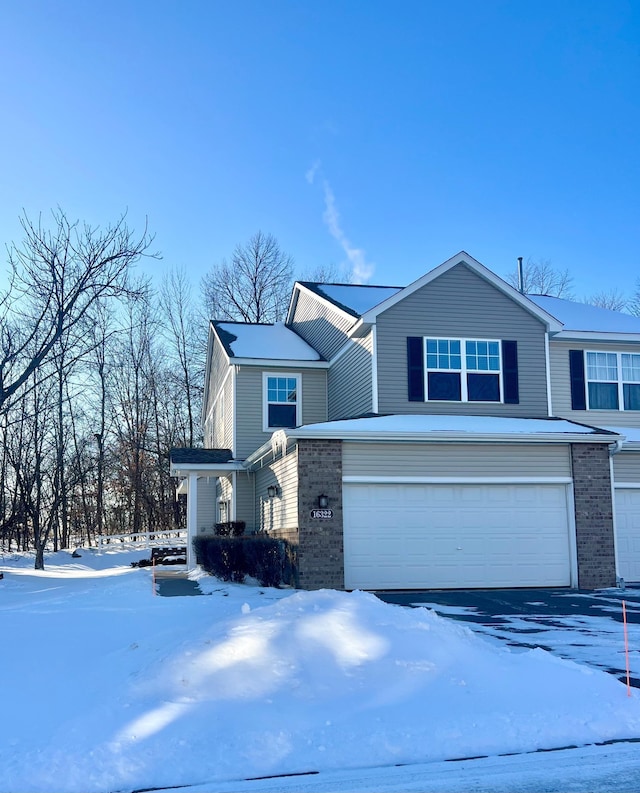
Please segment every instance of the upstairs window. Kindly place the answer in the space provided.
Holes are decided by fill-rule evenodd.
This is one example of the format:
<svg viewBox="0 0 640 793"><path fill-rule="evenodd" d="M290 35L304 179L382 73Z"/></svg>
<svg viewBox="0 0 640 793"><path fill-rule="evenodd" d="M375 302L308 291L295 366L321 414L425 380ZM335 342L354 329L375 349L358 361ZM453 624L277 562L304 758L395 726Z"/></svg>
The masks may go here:
<svg viewBox="0 0 640 793"><path fill-rule="evenodd" d="M282 374L268 375L264 373L263 380L264 402L263 429L267 431L282 428L291 428L300 425L300 375Z"/></svg>
<svg viewBox="0 0 640 793"><path fill-rule="evenodd" d="M434 401L502 402L502 373L501 342L496 340L425 338L426 370L426 400Z"/></svg>
<svg viewBox="0 0 640 793"><path fill-rule="evenodd" d="M599 352L586 352L586 372L588 409L599 410L640 410L640 354Z"/></svg>

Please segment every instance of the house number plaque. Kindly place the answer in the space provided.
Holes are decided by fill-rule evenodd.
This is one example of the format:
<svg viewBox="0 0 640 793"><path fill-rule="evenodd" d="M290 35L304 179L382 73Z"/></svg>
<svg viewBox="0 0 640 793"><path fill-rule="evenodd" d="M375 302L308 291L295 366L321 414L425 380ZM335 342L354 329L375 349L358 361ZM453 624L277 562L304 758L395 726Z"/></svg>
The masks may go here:
<svg viewBox="0 0 640 793"><path fill-rule="evenodd" d="M318 508L310 510L310 517L313 519L319 519L324 520L333 518L333 510L329 508Z"/></svg>

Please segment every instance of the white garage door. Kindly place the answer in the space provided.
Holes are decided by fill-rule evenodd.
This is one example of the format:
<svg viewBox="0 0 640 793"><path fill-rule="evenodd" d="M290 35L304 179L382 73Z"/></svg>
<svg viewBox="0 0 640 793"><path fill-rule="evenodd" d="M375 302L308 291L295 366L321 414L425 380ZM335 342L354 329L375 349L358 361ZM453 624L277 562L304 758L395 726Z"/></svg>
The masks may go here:
<svg viewBox="0 0 640 793"><path fill-rule="evenodd" d="M570 586L571 558L566 488L562 485L352 484L344 484L344 548L346 588L379 589Z"/></svg>
<svg viewBox="0 0 640 793"><path fill-rule="evenodd" d="M618 573L625 581L636 582L640 581L640 489L616 488L615 493L616 525L616 543L618 563Z"/></svg>

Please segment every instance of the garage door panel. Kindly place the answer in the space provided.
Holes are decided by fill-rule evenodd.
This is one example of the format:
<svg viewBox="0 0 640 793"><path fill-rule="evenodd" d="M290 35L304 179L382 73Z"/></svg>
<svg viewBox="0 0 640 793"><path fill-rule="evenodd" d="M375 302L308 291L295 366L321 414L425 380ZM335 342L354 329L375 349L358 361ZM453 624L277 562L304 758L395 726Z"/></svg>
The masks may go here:
<svg viewBox="0 0 640 793"><path fill-rule="evenodd" d="M618 562L618 574L627 582L640 582L640 489L628 488L621 489L617 488L615 492L616 524L616 542Z"/></svg>
<svg viewBox="0 0 640 793"><path fill-rule="evenodd" d="M566 586L570 584L570 547L566 488L560 485L442 485L344 484L345 584L348 588L425 588Z"/></svg>

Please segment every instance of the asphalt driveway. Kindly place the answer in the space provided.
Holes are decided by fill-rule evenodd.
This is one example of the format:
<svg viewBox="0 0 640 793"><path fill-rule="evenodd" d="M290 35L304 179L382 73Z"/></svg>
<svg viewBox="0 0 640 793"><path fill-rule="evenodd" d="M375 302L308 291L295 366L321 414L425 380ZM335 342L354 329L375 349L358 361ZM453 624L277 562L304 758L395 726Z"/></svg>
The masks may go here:
<svg viewBox="0 0 640 793"><path fill-rule="evenodd" d="M611 589L593 591L565 589L464 590L405 592L378 592L376 596L388 603L409 607L427 607L446 617L464 622L468 627L493 641L505 643L516 651L539 647L562 657L597 667L617 676L621 681L626 682L623 612L623 600L625 605L628 631L630 678L631 685L640 688L640 587Z"/></svg>

